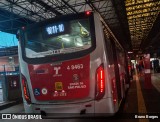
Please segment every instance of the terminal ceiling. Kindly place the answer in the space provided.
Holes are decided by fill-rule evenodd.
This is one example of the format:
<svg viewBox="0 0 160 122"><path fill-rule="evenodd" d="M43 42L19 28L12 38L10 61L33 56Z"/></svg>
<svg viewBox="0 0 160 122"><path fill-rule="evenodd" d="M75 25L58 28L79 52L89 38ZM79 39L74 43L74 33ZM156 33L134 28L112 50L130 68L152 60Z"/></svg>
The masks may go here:
<svg viewBox="0 0 160 122"><path fill-rule="evenodd" d="M144 50L152 48L151 44L153 45L158 42L158 38L160 34L160 13L159 15L160 7L160 0L0 0L0 31L12 33L16 33L19 28L26 25L37 22L41 21L58 16L63 15L74 13L77 13L90 10L99 12L100 14L109 26L117 38L126 50L132 50L137 51Z"/></svg>

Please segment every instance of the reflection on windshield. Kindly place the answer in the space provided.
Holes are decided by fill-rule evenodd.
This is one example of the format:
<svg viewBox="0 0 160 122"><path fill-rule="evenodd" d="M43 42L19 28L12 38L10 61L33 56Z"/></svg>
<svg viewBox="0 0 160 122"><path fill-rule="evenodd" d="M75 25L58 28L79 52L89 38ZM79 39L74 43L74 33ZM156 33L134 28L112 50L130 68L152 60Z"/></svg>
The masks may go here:
<svg viewBox="0 0 160 122"><path fill-rule="evenodd" d="M70 28L69 33L62 34L60 35L48 38L44 38L42 32L39 30L32 30L29 32L25 33L25 39L26 41L25 46L26 56L29 58L43 57L51 55L56 55L64 53L70 53L79 51L87 49L91 47L91 42L90 29L89 20L87 19L81 19L83 20L78 20L70 21L68 24L70 25L69 30Z"/></svg>

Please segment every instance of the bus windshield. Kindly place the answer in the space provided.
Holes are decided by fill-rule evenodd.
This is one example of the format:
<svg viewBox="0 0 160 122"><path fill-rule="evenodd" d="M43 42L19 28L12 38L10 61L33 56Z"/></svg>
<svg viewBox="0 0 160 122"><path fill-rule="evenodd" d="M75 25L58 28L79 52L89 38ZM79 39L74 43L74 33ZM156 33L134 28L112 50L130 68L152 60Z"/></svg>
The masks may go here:
<svg viewBox="0 0 160 122"><path fill-rule="evenodd" d="M91 43L90 24L90 22L88 18L84 18L86 19L69 20L71 21L61 22L54 23L56 22L48 23L50 24L38 28L34 28L27 30L24 34L25 42L24 44L25 54L27 58L31 58L42 57L53 56L58 55L71 53L80 51L85 50L91 47L92 43Z"/></svg>

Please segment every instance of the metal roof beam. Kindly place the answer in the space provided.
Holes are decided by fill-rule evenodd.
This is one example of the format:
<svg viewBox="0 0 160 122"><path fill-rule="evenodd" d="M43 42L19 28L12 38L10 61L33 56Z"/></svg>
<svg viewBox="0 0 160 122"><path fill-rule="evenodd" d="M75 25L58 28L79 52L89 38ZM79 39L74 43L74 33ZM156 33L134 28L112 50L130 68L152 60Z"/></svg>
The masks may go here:
<svg viewBox="0 0 160 122"><path fill-rule="evenodd" d="M100 14L99 10L96 8L90 0L85 0L88 5L94 10L96 11Z"/></svg>
<svg viewBox="0 0 160 122"><path fill-rule="evenodd" d="M119 13L118 6L120 2L120 5L123 6L123 1L122 0L118 0L119 1L119 3L116 2L118 1L116 0L111 0L112 3L115 9L116 15L117 13L117 17L118 19L120 24L123 31L122 31L124 35L124 36L128 36L126 40L120 40L123 41L123 46L127 41L128 43L127 42L128 46L127 48L131 49L131 42L130 35L126 34L129 32L129 28L127 28L127 31L125 28L123 24L123 23ZM125 14L124 16L126 19L126 20L123 20L124 21L126 21L126 23L124 23L128 25L127 20L127 17ZM125 8L125 5L124 6Z"/></svg>
<svg viewBox="0 0 160 122"><path fill-rule="evenodd" d="M21 8L22 9L23 9L31 13L35 14L41 18L46 19L44 17L37 14L32 11L27 10L29 9L24 8L21 6L17 4L15 4L17 3L10 0L5 0L8 2Z"/></svg>
<svg viewBox="0 0 160 122"><path fill-rule="evenodd" d="M68 6L70 9L76 13L78 13L75 9L64 0L61 0L64 4Z"/></svg>
<svg viewBox="0 0 160 122"><path fill-rule="evenodd" d="M1 12L4 12L5 11L0 9L0 15L2 17L0 20L0 23L2 23L2 22L12 21L13 20L20 23L23 23L24 24L28 23L28 20L25 20L25 18L22 17L18 17L18 16L14 18L11 19L9 16L6 16L3 14ZM20 19L23 19L24 21L21 21ZM24 21L26 21L25 23ZM8 10L7 13L8 13ZM14 15L13 15L14 16ZM3 18L3 19L2 18Z"/></svg>
<svg viewBox="0 0 160 122"><path fill-rule="evenodd" d="M40 0L36 0L33 2L37 2L35 3L39 4L45 8L45 9L50 11L56 14L57 15L62 15L62 13L61 13L50 6L48 5L44 2Z"/></svg>

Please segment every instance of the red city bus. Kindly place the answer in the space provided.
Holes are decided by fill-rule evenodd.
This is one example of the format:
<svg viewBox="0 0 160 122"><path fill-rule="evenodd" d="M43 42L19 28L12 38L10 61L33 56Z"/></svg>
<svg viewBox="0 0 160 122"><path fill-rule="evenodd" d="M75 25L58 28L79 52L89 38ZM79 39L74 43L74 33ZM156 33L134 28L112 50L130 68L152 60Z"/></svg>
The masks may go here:
<svg viewBox="0 0 160 122"><path fill-rule="evenodd" d="M104 113L106 116L115 114L118 110L125 95L126 86L125 71L125 59L124 50L103 20L98 13L90 12L85 12L83 13L66 15L36 23L26 27L24 27L18 32L19 43L18 47L21 76L21 84L23 91L23 97L25 112L28 113L40 113L43 115L47 116L51 113L78 113L75 115L79 115L90 113L98 114Z"/></svg>

